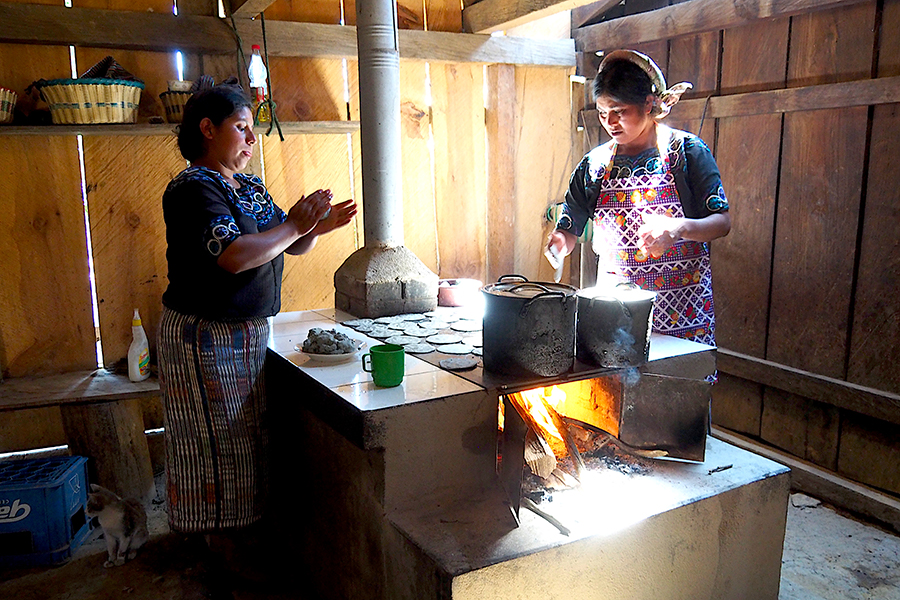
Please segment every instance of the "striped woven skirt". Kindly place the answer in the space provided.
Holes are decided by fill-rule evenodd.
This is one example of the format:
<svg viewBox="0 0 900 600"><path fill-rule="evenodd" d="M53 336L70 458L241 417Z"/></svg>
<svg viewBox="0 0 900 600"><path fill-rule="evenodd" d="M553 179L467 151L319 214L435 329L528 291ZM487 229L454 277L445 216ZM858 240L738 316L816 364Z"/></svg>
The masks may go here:
<svg viewBox="0 0 900 600"><path fill-rule="evenodd" d="M265 384L263 370L269 331L268 320L264 318L233 322L214 321L185 315L164 307L160 322L157 342L160 378L163 389L168 512L171 529L184 532L209 532L249 525L260 518L264 509L267 478L267 441Z"/></svg>

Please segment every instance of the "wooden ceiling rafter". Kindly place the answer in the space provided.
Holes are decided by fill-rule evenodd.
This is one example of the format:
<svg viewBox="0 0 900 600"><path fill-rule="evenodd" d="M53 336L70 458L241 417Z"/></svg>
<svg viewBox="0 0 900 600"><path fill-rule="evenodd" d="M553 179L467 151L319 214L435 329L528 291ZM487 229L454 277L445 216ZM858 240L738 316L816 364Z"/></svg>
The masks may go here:
<svg viewBox="0 0 900 600"><path fill-rule="evenodd" d="M597 0L482 0L463 8L463 30L470 33L487 34L513 28L561 12L596 3ZM622 0L606 0L602 4L608 4L605 10L617 4Z"/></svg>
<svg viewBox="0 0 900 600"><path fill-rule="evenodd" d="M590 22L598 19L617 5L625 1L623 0L600 0L573 10L571 14L572 28L576 29L584 26Z"/></svg>
<svg viewBox="0 0 900 600"><path fill-rule="evenodd" d="M234 35L229 21L209 16L187 15L176 16L156 13L0 2L0 22L6 23L0 31L0 43L43 44L169 52L176 50L208 54L229 54L235 51ZM440 62L531 65L574 67L576 59L573 40L538 40L512 37L403 29L399 31L400 58ZM357 58L356 28L352 26L266 20L268 56L283 56L321 58ZM259 25L247 18L235 20L238 33L245 44L262 43Z"/></svg>
<svg viewBox="0 0 900 600"><path fill-rule="evenodd" d="M237 18L252 18L265 11L270 6L274 4L275 0L231 0L230 5L230 14Z"/></svg>

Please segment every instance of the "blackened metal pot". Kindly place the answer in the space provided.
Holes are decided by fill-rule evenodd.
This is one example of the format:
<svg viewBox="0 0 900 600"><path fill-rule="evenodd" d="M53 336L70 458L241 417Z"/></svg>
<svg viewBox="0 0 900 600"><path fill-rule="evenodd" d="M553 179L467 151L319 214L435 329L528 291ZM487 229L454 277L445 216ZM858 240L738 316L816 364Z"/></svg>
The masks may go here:
<svg viewBox="0 0 900 600"><path fill-rule="evenodd" d="M577 307L576 350L579 361L606 367L627 367L644 365L648 360L651 330L656 293L642 289L631 283L623 283L616 286L588 288L578 291Z"/></svg>
<svg viewBox="0 0 900 600"><path fill-rule="evenodd" d="M481 289L484 295L483 340L483 363L486 370L513 376L555 376L570 370L574 364L576 311L577 307L576 289L570 285L542 282L531 282L519 275L507 275Z"/></svg>

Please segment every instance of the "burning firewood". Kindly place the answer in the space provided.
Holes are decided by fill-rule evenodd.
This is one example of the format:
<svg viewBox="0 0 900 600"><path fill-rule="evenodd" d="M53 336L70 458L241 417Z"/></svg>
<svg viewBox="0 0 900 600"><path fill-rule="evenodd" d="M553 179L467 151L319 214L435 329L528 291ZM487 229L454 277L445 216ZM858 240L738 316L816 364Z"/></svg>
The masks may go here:
<svg viewBox="0 0 900 600"><path fill-rule="evenodd" d="M545 408L551 417L556 428L562 433L566 448L573 460L576 471L575 475L576 479L580 480L585 469L584 462L576 445L567 424L562 417L547 401L542 395L541 399L544 404Z"/></svg>
<svg viewBox="0 0 900 600"><path fill-rule="evenodd" d="M557 468L557 459L549 445L542 437L535 433L533 429L529 428L526 434L525 442L524 455L525 460L533 473L540 478L545 479Z"/></svg>
<svg viewBox="0 0 900 600"><path fill-rule="evenodd" d="M668 451L660 449L642 449L631 446L623 442L611 434L601 429L580 421L566 417L561 417L564 422L574 428L589 432L595 435L590 441L592 445L589 451L596 451L609 444L626 453L641 458L658 458L668 456Z"/></svg>
<svg viewBox="0 0 900 600"><path fill-rule="evenodd" d="M526 436L526 460L534 473L545 479L551 478L545 473L552 473L553 469L560 470L557 460L551 461L541 457L548 447L556 459L571 456L575 471L568 479L574 479L574 484L567 487L577 487L584 470L584 463L567 425L560 414L550 405L541 390L530 390L526 392L509 394L513 405L528 427L528 431L533 433L537 441L530 441ZM531 444L532 459L542 461L533 466L529 460L529 448ZM561 487L566 478L557 477Z"/></svg>
<svg viewBox="0 0 900 600"><path fill-rule="evenodd" d="M562 433L556 428L551 416L545 410L545 404L532 398L534 394L514 393L509 395L512 404L528 428L533 431L548 444L555 456L560 457L565 456L566 452L565 443Z"/></svg>

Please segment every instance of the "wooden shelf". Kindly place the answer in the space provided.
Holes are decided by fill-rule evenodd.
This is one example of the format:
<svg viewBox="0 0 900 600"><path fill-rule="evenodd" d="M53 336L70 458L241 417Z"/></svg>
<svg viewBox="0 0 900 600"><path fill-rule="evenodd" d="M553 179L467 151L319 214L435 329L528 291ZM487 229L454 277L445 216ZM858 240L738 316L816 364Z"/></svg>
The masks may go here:
<svg viewBox="0 0 900 600"><path fill-rule="evenodd" d="M73 125L19 126L0 126L0 135L40 135L44 136L61 135L102 135L161 136L174 135L176 124L117 124ZM280 122L282 131L286 135L317 134L342 134L351 133L359 130L359 121L296 121L294 122ZM257 135L264 135L269 128L268 124L261 124L255 128ZM273 128L272 135L277 135L277 130Z"/></svg>
<svg viewBox="0 0 900 600"><path fill-rule="evenodd" d="M160 386L156 377L152 377L144 381L135 383L130 381L127 376L115 374L103 369L92 371L81 371L52 375L6 379L0 383L0 412L12 410L69 404L110 402L159 394Z"/></svg>

